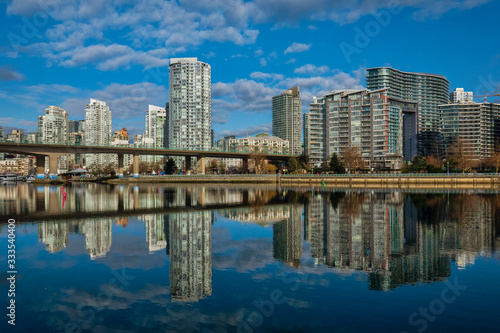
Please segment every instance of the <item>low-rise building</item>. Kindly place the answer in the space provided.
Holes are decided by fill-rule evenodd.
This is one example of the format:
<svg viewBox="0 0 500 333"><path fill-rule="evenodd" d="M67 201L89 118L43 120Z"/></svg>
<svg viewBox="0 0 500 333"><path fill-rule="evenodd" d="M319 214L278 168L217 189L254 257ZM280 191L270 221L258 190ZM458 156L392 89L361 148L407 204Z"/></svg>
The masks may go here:
<svg viewBox="0 0 500 333"><path fill-rule="evenodd" d="M280 138L273 136L257 136L255 137L247 137L229 140L230 148L231 152L258 153L267 154L289 154L289 142Z"/></svg>
<svg viewBox="0 0 500 333"><path fill-rule="evenodd" d="M19 157L17 158L10 158L0 161L0 173L14 173L20 175L27 175L34 172L36 164L36 157Z"/></svg>

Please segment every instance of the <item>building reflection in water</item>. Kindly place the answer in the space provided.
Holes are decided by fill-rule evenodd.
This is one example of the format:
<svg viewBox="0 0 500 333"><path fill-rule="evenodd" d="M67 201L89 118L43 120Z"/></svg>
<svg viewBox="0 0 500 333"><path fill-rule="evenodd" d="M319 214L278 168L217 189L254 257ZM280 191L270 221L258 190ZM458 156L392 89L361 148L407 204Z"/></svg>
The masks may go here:
<svg viewBox="0 0 500 333"><path fill-rule="evenodd" d="M362 270L368 273L369 288L377 290L389 290L404 284L424 283L445 279L451 275L452 262L460 269L473 264L476 256L492 253L500 244L500 204L495 195L445 194L416 194L346 191L342 192L306 193L289 192L285 195L269 189L258 188L249 190L204 186L142 189L136 186L127 187L117 186L104 191L110 198L103 197L105 204L91 202L95 199L75 200L69 206L77 210L76 202L99 210L108 205L112 207L196 207L194 211L141 215L145 229L145 239L150 253L165 249L170 258L171 298L176 301L195 302L212 294L212 242L211 229L216 217L214 211L202 209L207 205L238 204L218 211L220 215L243 222L254 222L264 225L272 224L273 236L273 257L289 266L300 269L303 256L304 241L310 243L310 253L316 263L325 265L337 270ZM86 218L78 222L65 220L38 223L38 237L50 253L59 252L68 245L68 234L84 235L86 251L92 259L104 256L110 250L112 241L111 232L113 223L126 227L128 217ZM44 205L49 207L58 190L48 187L43 189ZM43 197L38 191L24 195L35 198ZM12 204L2 203L4 211L15 209ZM20 206L30 209L27 201ZM38 199L36 210L42 201Z"/></svg>
<svg viewBox="0 0 500 333"><path fill-rule="evenodd" d="M317 261L338 269L364 270L368 272L370 289L387 290L403 284L422 283L445 279L450 276L452 260L460 268L472 263L477 255L489 253L497 249L500 232L498 219L499 205L495 198L491 196L485 197L473 195L453 195L439 194L435 195L417 194L404 195L398 192L388 193L333 192L329 194L313 195L305 209L305 238L311 245L311 254Z"/></svg>
<svg viewBox="0 0 500 333"><path fill-rule="evenodd" d="M296 268L300 268L300 261L302 257L302 250L303 246L302 241L303 236L302 227L302 206L292 206L290 210L290 216L282 221L273 224L273 257L283 262L288 265Z"/></svg>
<svg viewBox="0 0 500 333"><path fill-rule="evenodd" d="M194 212L179 214L168 214L169 236L170 270L170 288L172 299L176 301L191 302L195 302L203 298L212 294L212 245L211 228L214 220L214 216L212 212L207 211L203 212Z"/></svg>
<svg viewBox="0 0 500 333"><path fill-rule="evenodd" d="M84 236L86 252L92 260L100 257L104 257L110 250L112 241L112 226L113 220L110 218L98 218L94 219L88 219L80 221L65 221L67 220L58 221L38 222L38 240L45 243L47 251L52 253L60 251L68 245L69 234L79 234Z"/></svg>

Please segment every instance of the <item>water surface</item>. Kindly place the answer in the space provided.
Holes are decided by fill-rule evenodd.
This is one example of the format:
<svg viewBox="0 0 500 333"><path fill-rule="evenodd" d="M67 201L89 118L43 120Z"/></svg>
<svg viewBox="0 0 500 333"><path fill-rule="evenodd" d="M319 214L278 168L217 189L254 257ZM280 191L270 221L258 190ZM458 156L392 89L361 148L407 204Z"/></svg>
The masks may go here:
<svg viewBox="0 0 500 333"><path fill-rule="evenodd" d="M0 214L4 220L16 218L17 271L16 298L16 330L38 332L159 332L425 332L496 332L499 324L500 230L500 195L493 192L421 192L328 190L231 185L203 185L174 187L149 185L139 186L77 185L65 187L65 198L60 187L20 184L0 187ZM0 258L7 263L7 226L0 226ZM1 328L11 329L4 318Z"/></svg>

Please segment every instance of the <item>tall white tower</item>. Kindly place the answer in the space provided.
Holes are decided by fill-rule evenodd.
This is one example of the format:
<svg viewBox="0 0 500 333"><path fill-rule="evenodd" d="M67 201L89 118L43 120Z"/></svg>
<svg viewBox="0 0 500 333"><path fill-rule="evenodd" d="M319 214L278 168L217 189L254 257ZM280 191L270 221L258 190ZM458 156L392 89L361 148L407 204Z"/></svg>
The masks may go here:
<svg viewBox="0 0 500 333"><path fill-rule="evenodd" d="M290 150L291 154L300 155L302 152L302 109L299 86L284 91L280 95L272 97L272 129L273 135L278 137L284 140L288 140L290 144Z"/></svg>
<svg viewBox="0 0 500 333"><path fill-rule="evenodd" d="M211 147L211 67L208 63L201 62L196 58L171 58L169 70L169 111L167 116L168 120L168 148L173 149L202 150L209 150Z"/></svg>
<svg viewBox="0 0 500 333"><path fill-rule="evenodd" d="M90 146L111 146L112 130L112 112L105 102L94 99L91 99L85 110L85 124L86 128L85 137L85 145ZM103 165L114 162L114 156L111 154L86 154L86 165L89 166L93 164Z"/></svg>

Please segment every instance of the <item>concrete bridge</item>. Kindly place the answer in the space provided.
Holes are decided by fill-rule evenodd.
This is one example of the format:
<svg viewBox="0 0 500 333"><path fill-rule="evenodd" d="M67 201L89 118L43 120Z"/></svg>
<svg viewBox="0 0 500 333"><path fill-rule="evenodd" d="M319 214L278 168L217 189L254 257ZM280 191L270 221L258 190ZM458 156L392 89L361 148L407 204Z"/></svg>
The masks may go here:
<svg viewBox="0 0 500 333"><path fill-rule="evenodd" d="M139 155L182 156L186 158L186 169L191 170L191 157L195 157L198 159L197 166L199 173L205 174L206 158L235 158L242 159L244 169L247 169L249 159L253 153L237 152L231 152L211 150L206 151L202 150L182 150L170 149L148 148L115 147L111 146L85 146L79 145L45 144L20 143L8 142L0 142L0 152L29 155L36 157L37 170L38 178L44 178L45 170L45 158L48 157L49 161L49 174L57 174L57 162L59 156L71 154L116 154L118 157L118 175L123 177L124 157L125 154L133 155L133 171L134 177L138 177L139 173ZM258 153L267 160L282 161L286 161L293 157L297 158L297 155L293 155L262 153Z"/></svg>

